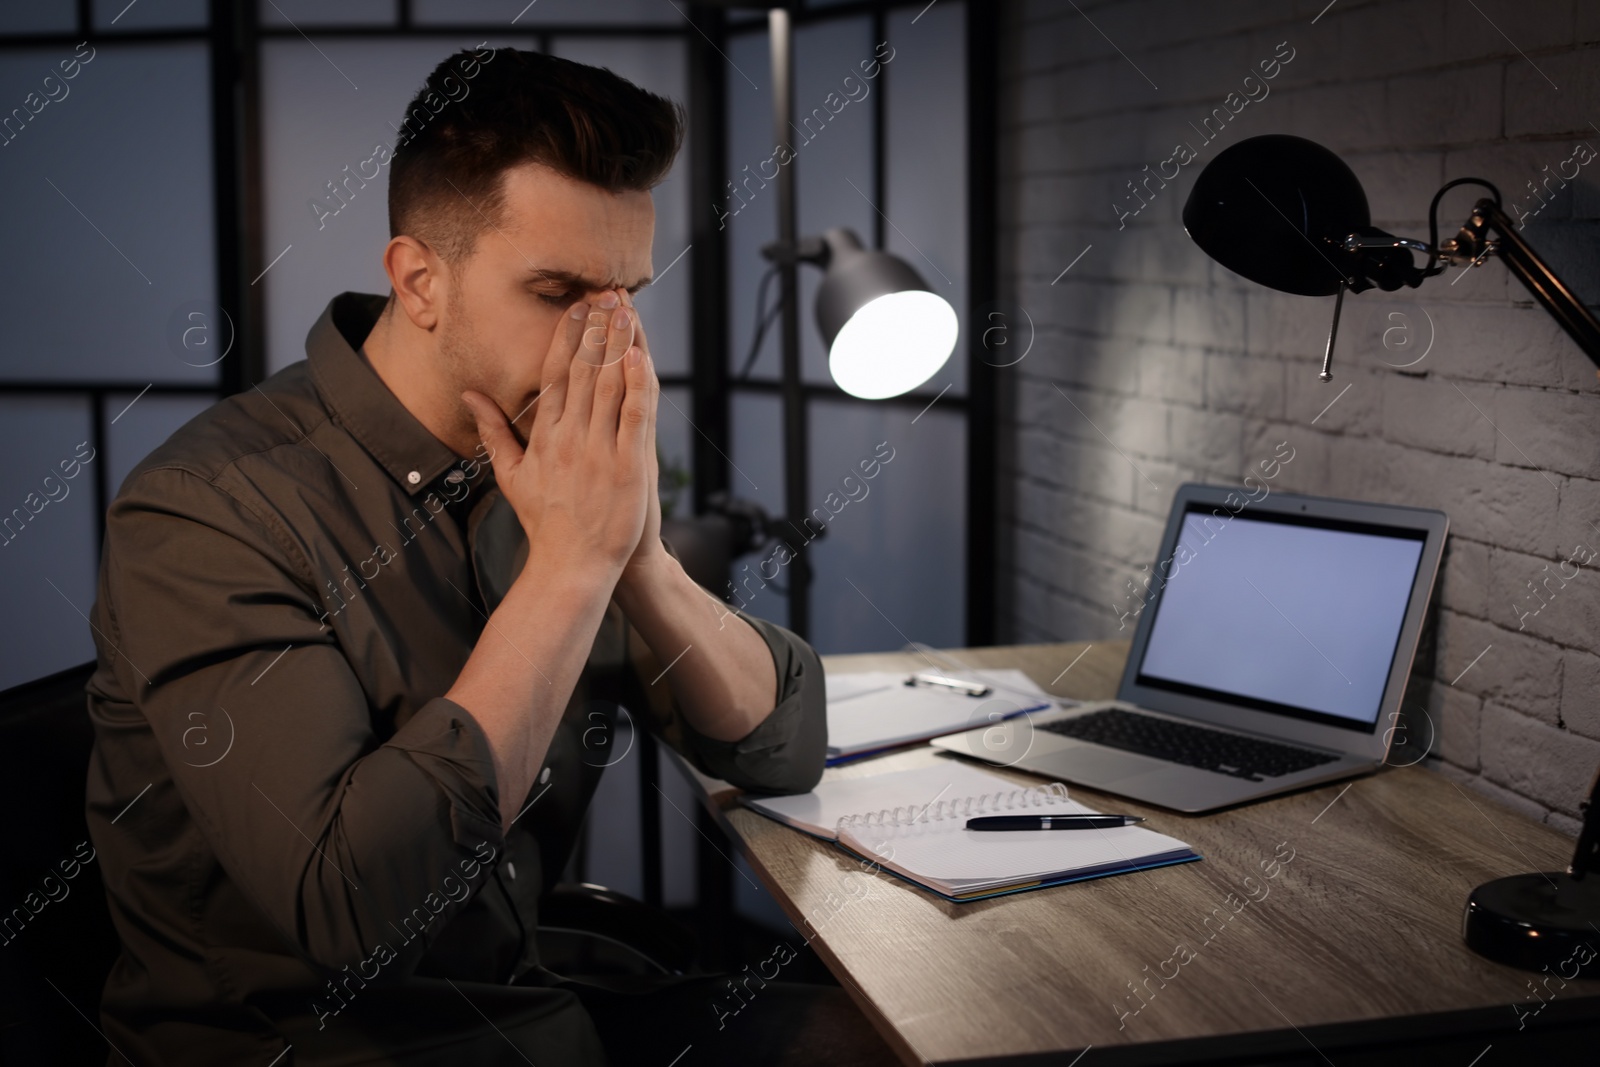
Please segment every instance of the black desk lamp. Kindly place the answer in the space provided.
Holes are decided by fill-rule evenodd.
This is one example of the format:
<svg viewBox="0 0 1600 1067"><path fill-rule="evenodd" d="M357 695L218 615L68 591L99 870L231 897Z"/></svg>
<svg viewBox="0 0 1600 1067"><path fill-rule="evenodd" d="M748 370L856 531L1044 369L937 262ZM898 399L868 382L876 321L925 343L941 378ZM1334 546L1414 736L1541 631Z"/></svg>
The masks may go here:
<svg viewBox="0 0 1600 1067"><path fill-rule="evenodd" d="M1499 191L1487 181L1466 177L1446 183L1431 200L1429 243L1394 236L1372 227L1365 193L1351 169L1332 152L1311 141L1289 135L1267 135L1244 140L1219 154L1198 176L1181 216L1187 233L1208 255L1238 274L1273 289L1307 296L1337 297L1320 378L1328 382L1343 292L1412 287L1445 270L1444 264L1475 265L1496 254L1599 367L1600 323L1527 243L1501 208ZM1600 776L1598 772L1582 808L1584 819L1573 860L1567 871L1516 875L1481 884L1470 894L1463 920L1463 937L1471 949L1496 961L1530 970L1554 969L1561 979L1600 976ZM1438 242L1437 207L1444 192L1459 184L1480 184L1494 195L1479 200L1454 239ZM1427 254L1427 266L1416 268L1411 252Z"/></svg>
<svg viewBox="0 0 1600 1067"><path fill-rule="evenodd" d="M1475 178L1459 178L1442 186L1429 205L1430 242L1401 238L1372 227L1367 200L1357 177L1337 155L1310 140L1287 135L1268 135L1247 139L1223 151L1200 172L1182 213L1187 233L1209 256L1247 279L1277 290L1307 296L1336 295L1335 311L1320 378L1331 381L1331 358L1344 292L1419 286L1424 279L1444 272L1447 265L1476 266L1496 254L1600 368L1600 324L1523 238L1501 206L1500 192L1489 182ZM1437 209L1444 192L1463 183L1486 187L1493 195L1479 200L1454 239L1438 241ZM1424 268L1413 265L1413 250L1429 257Z"/></svg>

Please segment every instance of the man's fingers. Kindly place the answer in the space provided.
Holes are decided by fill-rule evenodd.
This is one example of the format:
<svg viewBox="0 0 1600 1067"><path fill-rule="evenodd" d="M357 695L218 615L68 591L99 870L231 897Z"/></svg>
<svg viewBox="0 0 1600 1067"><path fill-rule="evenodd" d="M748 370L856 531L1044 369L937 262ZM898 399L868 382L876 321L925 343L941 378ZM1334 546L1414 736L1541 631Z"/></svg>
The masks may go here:
<svg viewBox="0 0 1600 1067"><path fill-rule="evenodd" d="M651 348L642 321L639 317L637 311L633 311L634 319L634 325L632 343L638 346L647 358L651 357Z"/></svg>
<svg viewBox="0 0 1600 1067"><path fill-rule="evenodd" d="M497 481L521 460L524 450L513 433L505 414L492 399L479 392L468 390L460 395L472 413L476 422L480 438L488 450L491 465L496 475Z"/></svg>
<svg viewBox="0 0 1600 1067"><path fill-rule="evenodd" d="M542 427L547 429L560 419L564 406L569 381L570 367L581 344L589 309L587 304L581 301L572 306L554 331L541 374L541 389L535 405L535 418L529 438Z"/></svg>
<svg viewBox="0 0 1600 1067"><path fill-rule="evenodd" d="M633 344L641 351L643 369L649 384L649 416L647 430L647 449L650 461L654 461L658 404L659 405L660 385L651 354L648 339L642 321L634 309ZM623 290L622 301L631 311L635 307L630 296Z"/></svg>
<svg viewBox="0 0 1600 1067"><path fill-rule="evenodd" d="M580 427L589 421L592 404L594 385L605 362L611 329L609 324L617 307L614 294L604 294L590 307L580 345L570 365L568 389L562 412L563 420L569 416L579 420ZM607 296L611 296L610 307L606 306Z"/></svg>
<svg viewBox="0 0 1600 1067"><path fill-rule="evenodd" d="M617 444L619 453L624 456L636 456L640 462L644 462L651 444L651 423L650 410L652 403L651 389L653 373L642 350L636 345L630 347L624 361L627 390L622 402L617 431Z"/></svg>
<svg viewBox="0 0 1600 1067"><path fill-rule="evenodd" d="M590 421L590 436L596 443L601 444L609 451L616 445L619 412L626 393L629 387L626 380L626 356L608 362L599 370L594 389L593 404ZM619 331L625 335L627 330Z"/></svg>
<svg viewBox="0 0 1600 1067"><path fill-rule="evenodd" d="M651 441L655 442L657 412L660 390L659 379L655 369L648 339L642 321L635 310L634 343L643 353L646 372L651 384L652 391L650 408L649 437ZM633 309L633 302L624 294L625 302L629 308Z"/></svg>
<svg viewBox="0 0 1600 1067"><path fill-rule="evenodd" d="M648 428L647 432L650 444L651 458L654 459L657 424L657 416L661 389L658 376L654 366L653 359L645 347L643 362L650 386L650 399Z"/></svg>
<svg viewBox="0 0 1600 1067"><path fill-rule="evenodd" d="M603 316L591 311L590 320L591 330L603 329L606 349L600 362L602 366L620 363L626 354L628 347L635 342L638 318L633 308L631 299L624 288L610 291L616 294L619 303L607 309L595 309L604 312ZM626 321L620 328L617 323L617 312L626 308ZM602 343L602 334L597 332L592 337L593 343L598 346Z"/></svg>

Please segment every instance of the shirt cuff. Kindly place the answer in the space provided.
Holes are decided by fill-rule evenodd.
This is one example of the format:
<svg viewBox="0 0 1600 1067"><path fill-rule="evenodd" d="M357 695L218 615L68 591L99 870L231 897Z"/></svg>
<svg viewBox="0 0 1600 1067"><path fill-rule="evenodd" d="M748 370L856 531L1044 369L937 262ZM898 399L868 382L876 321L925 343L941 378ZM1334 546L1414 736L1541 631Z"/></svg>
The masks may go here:
<svg viewBox="0 0 1600 1067"><path fill-rule="evenodd" d="M737 741L723 741L700 734L685 718L679 719L686 742L700 759L703 771L745 790L773 793L803 793L812 790L821 779L825 761L827 740L825 694L821 659L807 642L782 626L756 617L740 615L765 641L772 655L777 677L775 708L749 734Z"/></svg>
<svg viewBox="0 0 1600 1067"><path fill-rule="evenodd" d="M428 700L387 742L388 747L404 751L443 796L448 808L452 839L460 846L488 841L498 852L503 846L498 789L490 742L478 721L462 706L442 696Z"/></svg>

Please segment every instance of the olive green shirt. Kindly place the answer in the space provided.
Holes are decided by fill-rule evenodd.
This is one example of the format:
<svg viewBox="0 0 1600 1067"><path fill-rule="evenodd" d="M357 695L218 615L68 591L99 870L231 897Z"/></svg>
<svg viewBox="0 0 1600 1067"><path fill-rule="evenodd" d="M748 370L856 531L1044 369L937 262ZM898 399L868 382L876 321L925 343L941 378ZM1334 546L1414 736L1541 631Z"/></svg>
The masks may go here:
<svg viewBox="0 0 1600 1067"><path fill-rule="evenodd" d="M109 510L92 626L99 663L87 691L95 733L86 808L122 950L106 984L100 1018L108 1041L138 1064L473 1063L603 1064L592 1020L537 959L537 900L566 864L601 769L627 758L613 751L620 706L705 773L769 793L807 791L820 779L826 745L822 669L813 649L790 631L761 619L729 614L727 625L751 625L768 643L778 679L772 714L736 744L703 737L679 713L656 660L612 600L541 771L507 834L487 738L469 711L442 696L456 680L498 600L527 557L527 542L487 463L458 457L410 415L359 353L385 298L348 292L334 299L308 335L306 359L195 417L132 471Z"/></svg>

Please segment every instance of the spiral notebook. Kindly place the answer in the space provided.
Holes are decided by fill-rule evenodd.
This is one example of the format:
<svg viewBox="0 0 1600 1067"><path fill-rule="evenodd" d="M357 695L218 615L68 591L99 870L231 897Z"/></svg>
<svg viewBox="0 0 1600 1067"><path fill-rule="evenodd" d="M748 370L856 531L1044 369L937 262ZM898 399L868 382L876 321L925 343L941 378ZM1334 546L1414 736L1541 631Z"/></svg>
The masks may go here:
<svg viewBox="0 0 1600 1067"><path fill-rule="evenodd" d="M836 845L946 899L960 902L1201 859L1185 842L1139 826L1100 830L966 831L965 819L984 814L1053 814L1094 813L1094 809L1068 799L1066 787L1057 782L1023 788L1002 777L965 763L953 761L930 767L824 783L809 794L783 797L741 797L741 802L757 812L811 834L834 841Z"/></svg>

